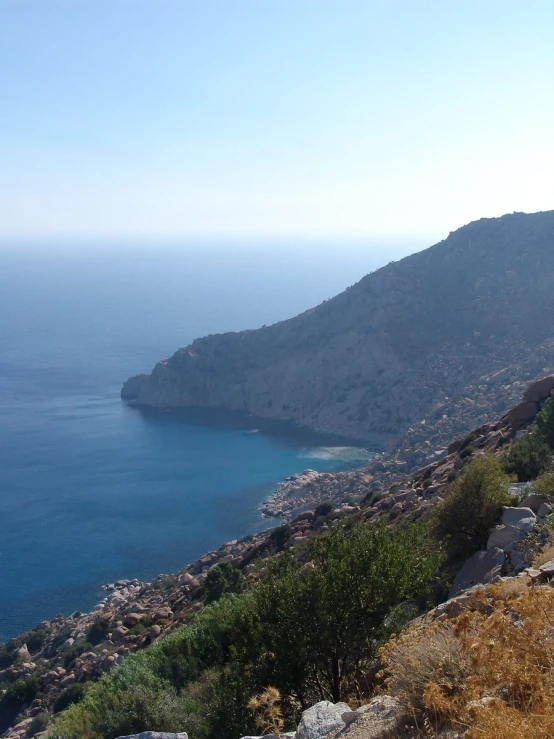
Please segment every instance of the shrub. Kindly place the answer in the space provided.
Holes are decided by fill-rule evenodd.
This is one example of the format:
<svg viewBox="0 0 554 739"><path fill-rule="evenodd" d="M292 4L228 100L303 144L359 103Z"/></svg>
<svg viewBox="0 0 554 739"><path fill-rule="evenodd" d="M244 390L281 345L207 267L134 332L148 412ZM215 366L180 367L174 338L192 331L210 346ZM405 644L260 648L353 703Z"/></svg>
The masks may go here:
<svg viewBox="0 0 554 739"><path fill-rule="evenodd" d="M218 600L226 593L238 593L244 588L244 578L241 571L228 562L223 562L216 565L210 569L207 575L204 587L207 604Z"/></svg>
<svg viewBox="0 0 554 739"><path fill-rule="evenodd" d="M547 443L550 449L554 450L554 390L550 395L541 411L536 415L535 423L538 435Z"/></svg>
<svg viewBox="0 0 554 739"><path fill-rule="evenodd" d="M530 433L514 443L508 452L503 455L502 462L505 471L509 474L516 474L519 482L525 482L535 479L543 472L549 468L551 464L551 451L548 445L541 436L535 433Z"/></svg>
<svg viewBox="0 0 554 739"><path fill-rule="evenodd" d="M466 555L485 546L491 528L498 522L504 506L513 503L513 497L509 493L509 480L498 461L494 457L484 456L476 459L463 470L449 487L444 499L437 505L433 518L433 530L440 539L447 539L452 555Z"/></svg>
<svg viewBox="0 0 554 739"><path fill-rule="evenodd" d="M75 683L67 688L58 696L54 702L53 707L54 712L57 713L65 709L70 705L81 701L85 693L85 686L81 683Z"/></svg>
<svg viewBox="0 0 554 739"><path fill-rule="evenodd" d="M87 642L94 646L98 645L100 642L105 641L110 630L110 623L108 619L97 618L92 624L86 632L86 638Z"/></svg>
<svg viewBox="0 0 554 739"><path fill-rule="evenodd" d="M9 652L4 648L0 648L0 669L4 669L12 664L15 660L15 653Z"/></svg>
<svg viewBox="0 0 554 739"><path fill-rule="evenodd" d="M475 452L475 448L470 445L465 447L460 451L459 456L462 460L463 460L471 456Z"/></svg>
<svg viewBox="0 0 554 739"><path fill-rule="evenodd" d="M25 678L21 678L9 685L6 691L0 700L0 733L9 727L24 705L30 703L34 698L41 687L41 683L38 676L29 676Z"/></svg>
<svg viewBox="0 0 554 739"><path fill-rule="evenodd" d="M537 494L545 496L554 496L554 472L544 472L533 482L533 489Z"/></svg>
<svg viewBox="0 0 554 739"><path fill-rule="evenodd" d="M326 516L333 510L333 506L331 502L327 501L321 503L315 508L314 513L317 518Z"/></svg>
<svg viewBox="0 0 554 739"><path fill-rule="evenodd" d="M26 639L26 643L30 653L34 653L38 651L42 646L45 642L48 636L48 632L43 628L38 628L27 633Z"/></svg>
<svg viewBox="0 0 554 739"><path fill-rule="evenodd" d="M291 530L289 526L285 524L282 525L272 530L269 538L278 551L282 551L284 547L291 534Z"/></svg>

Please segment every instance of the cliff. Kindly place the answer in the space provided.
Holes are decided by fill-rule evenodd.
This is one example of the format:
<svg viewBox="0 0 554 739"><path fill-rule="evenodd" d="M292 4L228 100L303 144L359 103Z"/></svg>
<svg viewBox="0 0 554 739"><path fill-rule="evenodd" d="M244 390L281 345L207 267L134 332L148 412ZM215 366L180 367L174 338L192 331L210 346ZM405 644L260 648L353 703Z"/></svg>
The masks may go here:
<svg viewBox="0 0 554 739"><path fill-rule="evenodd" d="M267 419L291 421L302 427L360 440L379 448L401 444L405 434L411 433L411 449L418 438L450 438L506 410L518 397L525 382L554 369L554 342L552 332L554 313L554 211L532 214L516 213L495 219L482 219L464 226L436 245L368 275L336 297L292 319L256 330L203 337L155 366L151 374L130 378L123 387L122 397L136 406L155 409L210 408L244 412Z"/></svg>

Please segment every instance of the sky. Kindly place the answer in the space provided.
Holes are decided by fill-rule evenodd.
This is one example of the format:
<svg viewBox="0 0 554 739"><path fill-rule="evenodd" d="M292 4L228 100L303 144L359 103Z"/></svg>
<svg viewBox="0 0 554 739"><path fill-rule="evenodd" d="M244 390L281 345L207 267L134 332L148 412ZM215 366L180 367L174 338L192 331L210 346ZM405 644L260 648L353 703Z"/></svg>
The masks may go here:
<svg viewBox="0 0 554 739"><path fill-rule="evenodd" d="M0 0L0 241L19 239L265 238L434 239L476 218L554 209L554 0L378 0Z"/></svg>

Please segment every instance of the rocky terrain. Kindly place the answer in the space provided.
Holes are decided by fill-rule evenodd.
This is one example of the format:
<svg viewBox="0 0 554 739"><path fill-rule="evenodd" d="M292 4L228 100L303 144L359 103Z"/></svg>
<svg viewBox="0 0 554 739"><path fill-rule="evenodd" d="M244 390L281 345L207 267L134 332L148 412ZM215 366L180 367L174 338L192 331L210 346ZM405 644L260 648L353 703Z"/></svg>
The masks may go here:
<svg viewBox="0 0 554 739"><path fill-rule="evenodd" d="M397 451L407 455L408 469L431 460L454 437L500 414L516 402L524 385L535 377L554 371L554 342L551 328L554 317L554 211L527 215L518 213L495 219L483 219L460 228L439 244L378 270L334 298L290 320L260 329L201 338L156 365L152 373L131 378L123 386L122 397L136 406L163 410L185 408L226 409L268 419L289 421L306 428L362 441L377 450Z"/></svg>
<svg viewBox="0 0 554 739"><path fill-rule="evenodd" d="M153 583L142 583L136 580L123 580L105 585L106 597L88 614L75 613L68 617L59 616L12 640L1 649L0 698L8 687L20 681L34 687L14 726L0 725L0 729L8 739L21 739L35 735L40 728L34 720L39 716L59 710L57 700L72 686L94 680L121 662L124 656L148 645L173 631L188 620L203 605L206 574L216 563L229 562L242 571L246 578L256 576L256 560L298 545L327 530L340 521L385 520L393 522L407 518L420 519L440 497L452 477L472 459L484 453L501 454L528 427L554 386L554 375L532 384L524 393L523 401L495 422L484 424L469 435L450 444L443 456L411 475L401 475L394 459L381 461L382 471L371 474L366 471L318 476L322 495L340 489L339 501L323 510L306 511L282 526L223 545L173 575L160 575ZM522 499L517 508L508 509L502 526L491 534L494 539L485 552L478 552L464 565L453 585L452 596L477 583L486 583L503 575L523 573L530 580L537 582L550 576L546 569L531 570L519 542L550 510L551 501L527 495L529 491L516 485L514 489Z"/></svg>

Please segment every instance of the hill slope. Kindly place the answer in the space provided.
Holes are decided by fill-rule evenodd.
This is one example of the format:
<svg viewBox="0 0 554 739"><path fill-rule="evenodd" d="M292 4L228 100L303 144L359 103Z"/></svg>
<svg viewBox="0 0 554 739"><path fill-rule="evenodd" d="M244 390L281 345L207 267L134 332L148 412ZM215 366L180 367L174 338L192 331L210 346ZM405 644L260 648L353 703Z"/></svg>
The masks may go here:
<svg viewBox="0 0 554 739"><path fill-rule="evenodd" d="M156 365L151 375L133 377L123 386L122 397L139 406L160 409L196 407L231 409L270 419L291 421L314 430L341 435L381 446L398 440L410 427L426 419L439 424L456 414L457 427L446 430L449 436L505 410L520 393L522 382L554 369L554 211L532 214L514 214L495 219L483 219L460 228L439 244L368 275L336 297L292 319L256 330L208 336L197 340Z"/></svg>

